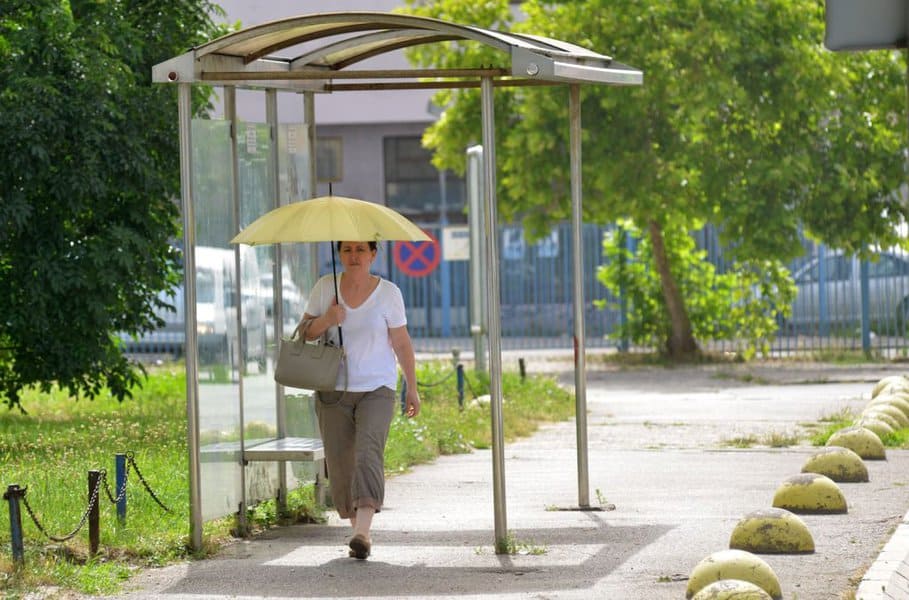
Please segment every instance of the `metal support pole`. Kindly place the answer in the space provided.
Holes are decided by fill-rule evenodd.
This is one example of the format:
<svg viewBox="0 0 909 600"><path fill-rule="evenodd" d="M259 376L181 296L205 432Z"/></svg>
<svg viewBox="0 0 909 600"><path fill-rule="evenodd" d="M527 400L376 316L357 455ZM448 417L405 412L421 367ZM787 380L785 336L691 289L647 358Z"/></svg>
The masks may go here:
<svg viewBox="0 0 909 600"><path fill-rule="evenodd" d="M482 146L476 145L467 149L468 220L469 222L470 248L470 329L474 344L474 367L476 372L483 373L487 372L487 361L486 336L488 332L487 315L483 278L483 266L487 263L486 254L485 220L483 208L484 194L483 170L484 166Z"/></svg>
<svg viewBox="0 0 909 600"><path fill-rule="evenodd" d="M229 198L232 217L236 230L240 230L240 185L239 181L240 163L238 140L240 122L237 115L236 88L232 86L225 86L223 90L225 119L230 123L230 148L231 158L230 181L230 194ZM243 462L244 446L243 435L240 436L239 469L239 492L241 499L239 508L237 512L237 531L242 535L246 535L248 528L246 513L246 493L245 466ZM240 431L243 431L245 421L242 380L238 390L239 415ZM240 320L241 311L237 310L237 331L242 331ZM235 268L239 263L239 246L235 250ZM235 277L236 285L241 286L242 279ZM242 291L238 288L236 297L242 299Z"/></svg>
<svg viewBox="0 0 909 600"><path fill-rule="evenodd" d="M588 456L587 423L584 307L585 307L583 259L582 220L581 149L581 115L580 86L572 83L569 88L570 147L570 165L572 212L574 293L574 335L575 367L576 423L578 478L578 503L581 508L589 507Z"/></svg>
<svg viewBox="0 0 909 600"><path fill-rule="evenodd" d="M504 442L502 406L502 375L500 295L497 211L493 85L491 77L484 77L481 81L482 134L483 142L484 174L484 196L486 212L485 231L488 250L487 259L487 283L486 292L488 311L488 321L491 412L495 538L496 553L503 554L507 552L507 518L504 469Z"/></svg>
<svg viewBox="0 0 909 600"><path fill-rule="evenodd" d="M88 473L88 498L90 505L88 521L89 529L89 552L90 556L94 556L98 554L100 535L100 497L100 491L99 486L101 478L101 472L97 470L90 470Z"/></svg>
<svg viewBox="0 0 909 600"><path fill-rule="evenodd" d="M3 499L8 501L9 505L10 525L10 530L13 560L18 563L24 562L24 548L21 519L21 510L19 504L19 498L25 495L25 489L20 489L16 483L8 486L7 491L3 494Z"/></svg>
<svg viewBox="0 0 909 600"><path fill-rule="evenodd" d="M402 376L401 381L400 404L401 415L406 412L406 403L407 385L406 380Z"/></svg>
<svg viewBox="0 0 909 600"><path fill-rule="evenodd" d="M818 265L818 300L819 328L819 334L823 337L829 336L829 317L827 295L827 285L828 277L825 245L821 244L817 247Z"/></svg>
<svg viewBox="0 0 909 600"><path fill-rule="evenodd" d="M309 198L314 198L318 196L317 187L317 138L315 116L315 92L303 92L304 123L306 132L306 142L308 146L308 169L305 175L305 195ZM310 274L311 286L319 278L319 261L317 249L314 245L310 255Z"/></svg>
<svg viewBox="0 0 909 600"><path fill-rule="evenodd" d="M187 407L187 433L189 460L190 534L190 547L194 550L200 550L202 546L203 519L201 505L201 484L199 430L198 367L197 323L195 279L195 226L192 181L191 100L192 85L180 83L178 88L180 167L182 206L183 211L184 277L185 358Z"/></svg>
<svg viewBox="0 0 909 600"><path fill-rule="evenodd" d="M464 409L464 392L465 378L463 365L459 364L456 367L457 388L458 396L458 401L459 409Z"/></svg>
<svg viewBox="0 0 909 600"><path fill-rule="evenodd" d="M277 208L282 202L279 196L279 125L277 95L277 89L267 89L266 94L266 120L270 131L271 139L268 161L268 196L270 200L269 208ZM280 340L283 335L283 283L282 252L280 243L274 246L273 279L273 311L275 338ZM276 412L276 427L278 438L286 438L286 410L284 390L283 386L275 384ZM278 489L276 501L278 514L287 513L287 462L279 461L277 465L278 475Z"/></svg>
<svg viewBox="0 0 909 600"><path fill-rule="evenodd" d="M871 350L870 303L869 261L866 259L861 259L859 264L860 272L861 321L861 339L863 355L870 358Z"/></svg>
<svg viewBox="0 0 909 600"><path fill-rule="evenodd" d="M127 509L126 487L127 479L127 469L126 454L119 453L115 455L116 506L118 522L125 525Z"/></svg>

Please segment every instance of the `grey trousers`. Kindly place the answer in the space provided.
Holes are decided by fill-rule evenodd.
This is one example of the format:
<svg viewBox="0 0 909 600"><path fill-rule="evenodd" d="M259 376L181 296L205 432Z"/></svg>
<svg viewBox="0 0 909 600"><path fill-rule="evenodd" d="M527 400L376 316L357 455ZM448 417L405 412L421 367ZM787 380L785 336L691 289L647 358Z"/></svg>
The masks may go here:
<svg viewBox="0 0 909 600"><path fill-rule="evenodd" d="M315 407L324 448L332 501L341 519L355 516L357 507L371 507L380 512L384 499L385 482L384 471L384 451L395 406L395 392L389 388L382 387L370 392L317 392Z"/></svg>

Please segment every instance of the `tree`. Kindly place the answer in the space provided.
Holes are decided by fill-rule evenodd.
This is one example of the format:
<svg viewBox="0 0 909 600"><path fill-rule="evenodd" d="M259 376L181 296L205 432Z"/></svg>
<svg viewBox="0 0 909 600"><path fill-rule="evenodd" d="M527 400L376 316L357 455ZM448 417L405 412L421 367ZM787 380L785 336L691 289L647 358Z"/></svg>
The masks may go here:
<svg viewBox="0 0 909 600"><path fill-rule="evenodd" d="M95 396L105 387L120 400L130 396L130 388L141 381L141 368L130 363L122 353L115 331L134 333L159 325L153 311L160 303L156 294L178 282L178 253L171 243L179 234L179 163L176 105L173 88L151 84L151 67L218 32L211 15L220 9L206 1L162 0L7 0L0 17L0 146L4 165L0 179L0 397L9 407L18 406L22 388L36 384L47 390L54 382L75 395ZM205 91L198 91L195 106L202 110Z"/></svg>
<svg viewBox="0 0 909 600"><path fill-rule="evenodd" d="M643 87L584 86L582 99L585 219L604 223L628 218L647 235L670 327L665 346L667 354L680 359L698 352L688 302L677 282L663 236L668 226L690 229L700 222L715 225L733 257L747 264L757 260L786 261L802 253L800 232L847 250L865 251L870 243L892 244L899 240L894 225L909 215L909 208L891 193L905 180L905 66L898 54L885 51L838 55L823 49L823 3L816 0L681 0L672 3L641 0L591 0L571 2L526 1L520 7L527 17L511 29L572 41L644 70ZM566 92L560 88L521 88L501 95L496 105L502 214L519 215L536 231L569 214ZM479 139L479 95L472 90L444 94L436 101L451 103L443 116L424 136L440 167L463 170L463 148ZM481 11L465 0L443 0L411 8L421 14L491 26L511 25L507 2L485 2ZM470 50L426 47L411 52L412 59L421 64L448 64L457 53L469 59Z"/></svg>

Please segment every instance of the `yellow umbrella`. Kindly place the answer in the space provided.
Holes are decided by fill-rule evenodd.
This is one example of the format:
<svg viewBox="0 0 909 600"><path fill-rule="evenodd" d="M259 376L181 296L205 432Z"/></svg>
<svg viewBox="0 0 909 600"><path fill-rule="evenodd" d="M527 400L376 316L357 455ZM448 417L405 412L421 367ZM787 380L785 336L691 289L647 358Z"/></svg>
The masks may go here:
<svg viewBox="0 0 909 600"><path fill-rule="evenodd" d="M267 212L246 227L232 239L230 243L251 245L274 243L356 241L379 241L390 240L413 241L430 241L430 237L418 227L399 213L383 205L346 197L331 195L292 203ZM334 243L331 250L335 292L337 297L337 280ZM339 327L339 340L343 346L343 338Z"/></svg>
<svg viewBox="0 0 909 600"><path fill-rule="evenodd" d="M232 239L231 243L257 244L299 242L338 241L376 241L391 240L414 241L430 241L429 236L401 214L385 206L361 200L339 196L326 196L292 203L270 211L254 221Z"/></svg>

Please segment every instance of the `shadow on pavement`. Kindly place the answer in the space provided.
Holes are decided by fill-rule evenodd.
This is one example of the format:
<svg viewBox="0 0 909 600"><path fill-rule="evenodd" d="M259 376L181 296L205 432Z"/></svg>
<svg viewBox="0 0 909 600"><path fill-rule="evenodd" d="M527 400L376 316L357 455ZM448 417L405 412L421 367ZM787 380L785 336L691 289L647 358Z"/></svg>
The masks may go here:
<svg viewBox="0 0 909 600"><path fill-rule="evenodd" d="M590 513L591 527L524 529L511 532L519 554L494 555L488 530L445 532L375 531L373 555L365 562L346 557L346 528L314 525L286 527L257 537L254 543L240 543L215 559L190 564L183 577L158 593L164 595L229 593L236 596L324 597L416 596L564 591L592 586L643 547L664 535L671 526L610 526L598 514Z"/></svg>

